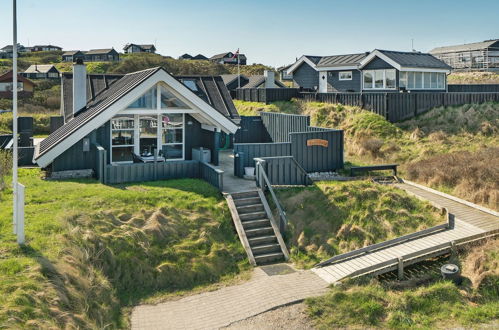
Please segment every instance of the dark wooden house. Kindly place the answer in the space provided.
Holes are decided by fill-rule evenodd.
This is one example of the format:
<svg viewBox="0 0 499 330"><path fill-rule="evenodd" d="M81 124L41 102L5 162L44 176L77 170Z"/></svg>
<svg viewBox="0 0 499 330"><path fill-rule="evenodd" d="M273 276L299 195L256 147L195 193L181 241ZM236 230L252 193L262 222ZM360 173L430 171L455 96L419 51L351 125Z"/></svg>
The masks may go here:
<svg viewBox="0 0 499 330"><path fill-rule="evenodd" d="M238 64L238 58L239 56L239 64L242 65L246 65L247 61L247 59L245 55L244 54L240 54L235 56L235 54L231 52L225 52L227 53L223 53L212 56L209 60L216 63L223 64Z"/></svg>
<svg viewBox="0 0 499 330"><path fill-rule="evenodd" d="M33 64L35 65L32 65L20 75L30 79L59 79L60 77L60 73L59 71L54 65L50 64L45 64L41 65L37 64Z"/></svg>
<svg viewBox="0 0 499 330"><path fill-rule="evenodd" d="M152 44L139 44L127 43L129 44L125 45L123 49L125 54L136 53L156 53L156 47Z"/></svg>

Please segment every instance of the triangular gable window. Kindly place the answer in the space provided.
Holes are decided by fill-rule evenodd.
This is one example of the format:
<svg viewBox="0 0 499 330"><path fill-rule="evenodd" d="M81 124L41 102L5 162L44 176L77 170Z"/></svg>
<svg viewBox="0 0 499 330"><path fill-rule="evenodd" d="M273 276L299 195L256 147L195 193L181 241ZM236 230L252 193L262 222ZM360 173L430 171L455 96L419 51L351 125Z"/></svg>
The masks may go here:
<svg viewBox="0 0 499 330"><path fill-rule="evenodd" d="M157 109L157 87L155 86L151 88L134 102L128 106L128 109Z"/></svg>
<svg viewBox="0 0 499 330"><path fill-rule="evenodd" d="M161 93L160 96L160 101L161 107L162 109L173 108L178 108L187 109L191 108L187 105L171 92L161 85L160 88Z"/></svg>

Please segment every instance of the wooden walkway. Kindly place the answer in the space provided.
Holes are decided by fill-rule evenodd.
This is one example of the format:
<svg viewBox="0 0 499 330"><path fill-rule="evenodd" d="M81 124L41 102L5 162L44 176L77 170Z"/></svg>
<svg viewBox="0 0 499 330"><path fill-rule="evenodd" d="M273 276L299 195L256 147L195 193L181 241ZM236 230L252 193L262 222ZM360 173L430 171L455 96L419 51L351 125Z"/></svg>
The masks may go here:
<svg viewBox="0 0 499 330"><path fill-rule="evenodd" d="M450 213L455 215L455 226L429 235L375 250L319 267L311 269L318 275L330 284L348 277L353 277L368 274L379 274L398 269L425 259L429 257L445 253L454 247L483 237L495 235L499 230L499 217L497 212L487 210L445 194L411 183L401 183L394 185L417 197L428 201L438 208L446 208Z"/></svg>

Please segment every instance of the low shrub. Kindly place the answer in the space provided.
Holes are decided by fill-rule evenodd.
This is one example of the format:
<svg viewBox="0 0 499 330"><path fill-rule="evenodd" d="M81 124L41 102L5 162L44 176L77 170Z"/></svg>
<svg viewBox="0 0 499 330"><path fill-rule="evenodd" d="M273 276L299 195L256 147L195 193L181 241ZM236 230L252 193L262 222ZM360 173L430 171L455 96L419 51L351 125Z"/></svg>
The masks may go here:
<svg viewBox="0 0 499 330"><path fill-rule="evenodd" d="M499 211L499 147L487 147L476 151L470 151L456 152L432 156L426 159L411 162L405 165L404 168L408 179L420 182L435 188L442 188L451 190L451 193L464 199L490 207Z"/></svg>
<svg viewBox="0 0 499 330"><path fill-rule="evenodd" d="M12 165L12 156L10 152L5 150L0 150L0 191L4 190L6 188L7 184L6 179L7 181L7 179L11 173Z"/></svg>

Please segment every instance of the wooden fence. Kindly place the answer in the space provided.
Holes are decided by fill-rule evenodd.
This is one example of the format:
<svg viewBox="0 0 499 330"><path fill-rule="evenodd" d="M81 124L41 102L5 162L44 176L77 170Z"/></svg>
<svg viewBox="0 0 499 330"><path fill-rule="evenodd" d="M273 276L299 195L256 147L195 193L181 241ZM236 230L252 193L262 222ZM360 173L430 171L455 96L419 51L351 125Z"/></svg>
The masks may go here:
<svg viewBox="0 0 499 330"><path fill-rule="evenodd" d="M266 173L269 181L271 185L307 185L312 183L307 173L292 156L280 156L278 157L269 157L255 158L256 162L262 165L256 172L257 184L260 179L259 170L263 169Z"/></svg>
<svg viewBox="0 0 499 330"><path fill-rule="evenodd" d="M354 106L358 106L364 109L369 110L382 116L391 122L398 122L412 118L433 108L443 106L448 106L477 103L478 104L488 102L499 102L499 93L438 93L433 93L300 93L301 97L308 101L313 101Z"/></svg>
<svg viewBox="0 0 499 330"><path fill-rule="evenodd" d="M236 99L245 101L258 102L262 102L266 103L278 101L289 100L295 97L299 97L299 89L293 88L242 88L236 90Z"/></svg>

